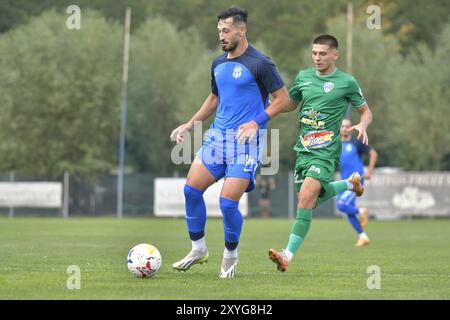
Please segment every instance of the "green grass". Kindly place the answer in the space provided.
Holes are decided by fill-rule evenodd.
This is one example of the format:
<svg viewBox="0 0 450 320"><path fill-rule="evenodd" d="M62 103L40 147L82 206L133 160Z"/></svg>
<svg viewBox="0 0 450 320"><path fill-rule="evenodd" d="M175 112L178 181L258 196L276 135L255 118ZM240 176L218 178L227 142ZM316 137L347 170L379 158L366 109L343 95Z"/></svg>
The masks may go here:
<svg viewBox="0 0 450 320"><path fill-rule="evenodd" d="M227 299L450 299L450 220L376 221L370 221L367 231L372 241L369 247L355 248L356 235L346 221L338 219L329 220L315 219L305 242L285 273L279 273L267 256L267 250L271 247L279 249L285 246L292 221L279 219L261 220L247 219L244 223L239 252L240 256L237 276L233 279L219 279L218 275L223 249L223 232L221 219L210 219L207 224L207 242L211 257L207 264L197 265L184 274L171 269L171 264L183 256L191 249L183 219L126 218L120 221L114 218L71 218L65 221L60 218L0 218L0 299ZM162 269L155 277L148 279L135 278L126 268L126 254L133 245L142 242L152 243L160 249L163 259ZM81 290L70 290L65 287L69 276L66 272L69 265L78 265L81 270ZM378 265L381 270L381 289L368 290L367 285L369 265Z"/></svg>

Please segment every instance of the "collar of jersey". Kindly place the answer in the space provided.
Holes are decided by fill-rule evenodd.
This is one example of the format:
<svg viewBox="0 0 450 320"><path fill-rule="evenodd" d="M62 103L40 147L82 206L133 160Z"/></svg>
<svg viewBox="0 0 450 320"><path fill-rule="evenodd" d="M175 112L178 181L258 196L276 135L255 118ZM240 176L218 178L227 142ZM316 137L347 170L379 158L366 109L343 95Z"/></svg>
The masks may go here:
<svg viewBox="0 0 450 320"><path fill-rule="evenodd" d="M250 47L250 43L247 48L244 50L242 54L234 58L228 58L228 53L225 57L226 60L229 61L237 60L238 59L246 54Z"/></svg>
<svg viewBox="0 0 450 320"><path fill-rule="evenodd" d="M331 73L326 75L322 75L318 74L317 69L316 71L316 75L319 77L329 77L333 75L338 69L337 66Z"/></svg>

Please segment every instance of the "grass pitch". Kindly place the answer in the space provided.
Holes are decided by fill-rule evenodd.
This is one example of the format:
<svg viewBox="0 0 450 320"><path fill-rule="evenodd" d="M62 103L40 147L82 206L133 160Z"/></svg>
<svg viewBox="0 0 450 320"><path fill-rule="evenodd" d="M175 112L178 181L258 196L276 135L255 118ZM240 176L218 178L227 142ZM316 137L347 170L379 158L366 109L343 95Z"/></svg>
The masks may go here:
<svg viewBox="0 0 450 320"><path fill-rule="evenodd" d="M176 300L195 299L267 299L271 300L286 299L450 299L450 220L374 221L370 221L367 230L372 242L369 247L355 248L356 235L347 222L340 219L315 219L305 242L285 273L278 272L272 262L268 259L267 252L270 247L280 249L286 245L292 220L272 219L245 219L239 250L240 258L236 279L218 279L223 249L223 236L222 221L218 219L208 219L206 232L210 258L207 264L193 266L188 272L177 272L171 268L171 264L185 255L190 247L184 219L125 218L121 221L114 218L71 218L65 221L60 218L0 218L0 299L172 299ZM163 264L159 273L154 278L140 279L127 272L126 256L130 247L143 242L150 243L158 247L162 255ZM78 265L81 271L81 289L71 291L65 286L69 276L66 269L71 265ZM368 289L367 284L370 275L367 270L371 265L379 266L381 273L381 289Z"/></svg>

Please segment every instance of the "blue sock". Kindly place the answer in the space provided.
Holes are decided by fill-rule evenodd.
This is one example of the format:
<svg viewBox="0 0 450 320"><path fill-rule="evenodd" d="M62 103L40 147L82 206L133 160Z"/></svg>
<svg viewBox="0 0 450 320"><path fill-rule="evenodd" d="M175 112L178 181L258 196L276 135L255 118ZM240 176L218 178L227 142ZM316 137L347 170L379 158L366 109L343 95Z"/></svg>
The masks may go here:
<svg viewBox="0 0 450 320"><path fill-rule="evenodd" d="M205 234L204 232L206 223L206 208L203 196L204 191L193 187L186 184L184 187L185 200L186 216L186 221L190 238L193 241L201 239Z"/></svg>
<svg viewBox="0 0 450 320"><path fill-rule="evenodd" d="M238 208L239 202L233 200L220 197L220 206L223 217L224 228L225 238L225 246L229 251L236 249L238 245L241 231L243 223L243 218L241 213Z"/></svg>
<svg viewBox="0 0 450 320"><path fill-rule="evenodd" d="M359 234L363 232L363 230L360 223L358 216L359 215L353 214L348 214L347 217L349 221L357 233Z"/></svg>
<svg viewBox="0 0 450 320"><path fill-rule="evenodd" d="M353 201L346 202L339 200L338 201L336 205L338 209L346 214L347 214L348 221L350 222L352 226L359 235L363 230L361 226L360 222L358 218L359 209L353 204Z"/></svg>

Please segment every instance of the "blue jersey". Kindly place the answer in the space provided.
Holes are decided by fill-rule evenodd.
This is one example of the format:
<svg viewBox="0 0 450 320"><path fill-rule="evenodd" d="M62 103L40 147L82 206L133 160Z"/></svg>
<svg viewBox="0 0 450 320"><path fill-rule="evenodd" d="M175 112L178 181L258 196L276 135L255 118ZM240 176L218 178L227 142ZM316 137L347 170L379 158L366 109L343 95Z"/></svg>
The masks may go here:
<svg viewBox="0 0 450 320"><path fill-rule="evenodd" d="M350 177L353 172L358 172L362 177L364 173L362 154L368 154L371 149L371 147L362 143L362 142L354 137L352 137L351 140L342 142L342 150L340 160L340 170L342 179L346 179Z"/></svg>
<svg viewBox="0 0 450 320"><path fill-rule="evenodd" d="M269 94L283 87L284 83L271 60L253 47L249 45L245 52L239 57L231 59L227 59L227 53L222 54L213 61L211 72L211 89L212 93L218 96L218 107L216 117L211 127L225 133L229 129L237 130L240 125L252 120L259 114L263 112L267 106L269 101ZM261 129L266 128L265 124Z"/></svg>

